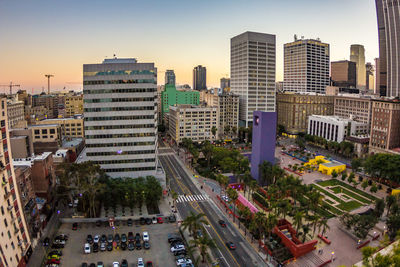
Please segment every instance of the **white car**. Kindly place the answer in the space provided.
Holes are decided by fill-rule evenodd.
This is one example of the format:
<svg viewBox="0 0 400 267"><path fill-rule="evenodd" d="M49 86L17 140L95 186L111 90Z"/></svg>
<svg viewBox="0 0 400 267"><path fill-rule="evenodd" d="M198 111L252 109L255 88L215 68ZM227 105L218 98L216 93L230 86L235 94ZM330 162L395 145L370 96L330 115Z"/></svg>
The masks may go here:
<svg viewBox="0 0 400 267"><path fill-rule="evenodd" d="M115 267L119 267L119 262L113 262L112 266Z"/></svg>
<svg viewBox="0 0 400 267"><path fill-rule="evenodd" d="M138 258L138 262L137 267L144 267L144 263L143 258Z"/></svg>
<svg viewBox="0 0 400 267"><path fill-rule="evenodd" d="M93 241L94 243L98 243L100 239L100 236L99 235L95 235Z"/></svg>
<svg viewBox="0 0 400 267"><path fill-rule="evenodd" d="M179 266L183 264L190 264L192 263L191 259L187 258L180 258L182 259L178 259L176 262L177 266Z"/></svg>
<svg viewBox="0 0 400 267"><path fill-rule="evenodd" d="M172 252L183 250L185 249L185 246L181 244L179 245L178 245L171 247L170 251L171 249L171 253Z"/></svg>
<svg viewBox="0 0 400 267"><path fill-rule="evenodd" d="M155 224L159 223L157 222L157 218L155 217L152 218L152 223Z"/></svg>
<svg viewBox="0 0 400 267"><path fill-rule="evenodd" d="M229 197L225 195L224 195L221 197L224 201L229 202L230 201Z"/></svg>
<svg viewBox="0 0 400 267"><path fill-rule="evenodd" d="M143 232L143 236L142 234L143 238L143 241L149 241L149 236L148 232Z"/></svg>
<svg viewBox="0 0 400 267"><path fill-rule="evenodd" d="M84 253L86 254L90 254L91 252L91 248L89 243L85 243L84 248Z"/></svg>

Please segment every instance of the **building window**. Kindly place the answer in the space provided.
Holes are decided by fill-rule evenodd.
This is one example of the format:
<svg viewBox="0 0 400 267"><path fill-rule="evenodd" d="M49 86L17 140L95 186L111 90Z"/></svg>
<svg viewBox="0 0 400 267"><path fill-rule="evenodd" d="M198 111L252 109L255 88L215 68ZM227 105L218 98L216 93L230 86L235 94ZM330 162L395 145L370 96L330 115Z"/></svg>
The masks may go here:
<svg viewBox="0 0 400 267"><path fill-rule="evenodd" d="M50 129L50 134L55 134L55 129Z"/></svg>

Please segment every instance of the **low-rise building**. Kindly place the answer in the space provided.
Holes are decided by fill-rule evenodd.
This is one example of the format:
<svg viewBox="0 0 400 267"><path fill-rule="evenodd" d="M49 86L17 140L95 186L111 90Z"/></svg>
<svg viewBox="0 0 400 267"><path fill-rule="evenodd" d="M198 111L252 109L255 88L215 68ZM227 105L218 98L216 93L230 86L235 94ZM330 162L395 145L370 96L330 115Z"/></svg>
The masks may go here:
<svg viewBox="0 0 400 267"><path fill-rule="evenodd" d="M278 124L284 126L286 133L292 134L296 134L307 131L308 119L309 115L333 115L334 111L334 97L332 96L308 93L277 93L277 102Z"/></svg>
<svg viewBox="0 0 400 267"><path fill-rule="evenodd" d="M181 104L198 105L200 104L200 95L199 91L189 90L181 89L183 90L177 90L175 86L167 84L165 87L164 91L161 92L161 105L162 109L161 113L162 119L164 116L164 114L169 112L169 110L170 106L179 105Z"/></svg>
<svg viewBox="0 0 400 267"><path fill-rule="evenodd" d="M83 114L83 94L80 94L76 95L66 95L65 98L65 111L66 117L72 117L76 115L80 115Z"/></svg>
<svg viewBox="0 0 400 267"><path fill-rule="evenodd" d="M218 133L218 127L219 123L218 118L218 107L203 107L191 105L178 105L170 107L169 112L170 113L169 120L169 133L173 140L178 144L180 144L183 138L188 138L195 142L200 142L206 140L215 140ZM213 135L212 130L213 126L217 130L215 136Z"/></svg>
<svg viewBox="0 0 400 267"><path fill-rule="evenodd" d="M33 124L37 121L40 121L51 117L51 111L44 106L34 106L26 105L25 108L25 120L26 120L28 125Z"/></svg>
<svg viewBox="0 0 400 267"><path fill-rule="evenodd" d="M369 148L370 136L368 135L362 135L360 136L348 136L346 137L346 141L351 143L354 145L354 149L353 153L358 157L361 158L367 156L369 152Z"/></svg>
<svg viewBox="0 0 400 267"><path fill-rule="evenodd" d="M12 157L15 158L24 158L31 157L34 153L33 138L32 129L28 128L19 128L17 129L11 129L10 132L10 140L12 153Z"/></svg>
<svg viewBox="0 0 400 267"><path fill-rule="evenodd" d="M376 99L372 101L372 108L371 131L369 153L393 153L400 154L400 100Z"/></svg>
<svg viewBox="0 0 400 267"><path fill-rule="evenodd" d="M359 95L337 95L334 99L334 115L343 118L350 118L356 121L358 121L368 125L370 127L371 123L372 109L372 102L370 97L363 97Z"/></svg>
<svg viewBox="0 0 400 267"><path fill-rule="evenodd" d="M48 119L40 121L36 121L36 125L47 125L45 124L54 125L59 125L61 130L61 134L62 138L83 138L84 136L83 116L76 116L72 118L66 118Z"/></svg>
<svg viewBox="0 0 400 267"><path fill-rule="evenodd" d="M7 107L8 119L9 129L11 129L17 127L22 127L26 126L25 116L24 109L24 102L22 101L18 101L15 99L8 99L7 102Z"/></svg>
<svg viewBox="0 0 400 267"><path fill-rule="evenodd" d="M41 125L32 125L28 127L31 129L33 136L34 153L37 154L50 151L50 152L54 152L58 150L60 146L62 141L61 134L61 129L60 125L56 124L45 124Z"/></svg>
<svg viewBox="0 0 400 267"><path fill-rule="evenodd" d="M309 116L308 130L307 132L308 134L318 136L330 141L334 141L339 143L345 140L346 136L352 136L365 135L368 131L368 125L366 124L349 119L344 119L337 116L330 116L314 115Z"/></svg>

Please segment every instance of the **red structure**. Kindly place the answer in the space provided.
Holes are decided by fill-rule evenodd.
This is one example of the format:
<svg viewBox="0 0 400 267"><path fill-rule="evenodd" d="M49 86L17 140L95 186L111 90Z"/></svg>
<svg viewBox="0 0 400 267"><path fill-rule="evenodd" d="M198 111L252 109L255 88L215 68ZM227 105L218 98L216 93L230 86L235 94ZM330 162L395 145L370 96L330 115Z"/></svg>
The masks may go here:
<svg viewBox="0 0 400 267"><path fill-rule="evenodd" d="M281 242L287 247L295 258L297 258L310 252L315 249L315 247L318 241L314 240L304 243L303 243L297 238L297 234L290 223L286 219L282 219L278 221L278 225L274 228L273 232L281 238Z"/></svg>
<svg viewBox="0 0 400 267"><path fill-rule="evenodd" d="M227 186L236 190L242 191L244 188L244 184L242 183L232 183Z"/></svg>

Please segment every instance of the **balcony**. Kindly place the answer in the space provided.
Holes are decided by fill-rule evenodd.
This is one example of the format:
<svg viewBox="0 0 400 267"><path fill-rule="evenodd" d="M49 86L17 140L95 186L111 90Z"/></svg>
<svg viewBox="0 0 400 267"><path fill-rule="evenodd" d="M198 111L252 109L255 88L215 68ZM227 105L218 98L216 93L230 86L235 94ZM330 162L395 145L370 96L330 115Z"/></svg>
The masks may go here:
<svg viewBox="0 0 400 267"><path fill-rule="evenodd" d="M8 199L8 198L11 194L11 192L5 192L4 197L4 199Z"/></svg>

